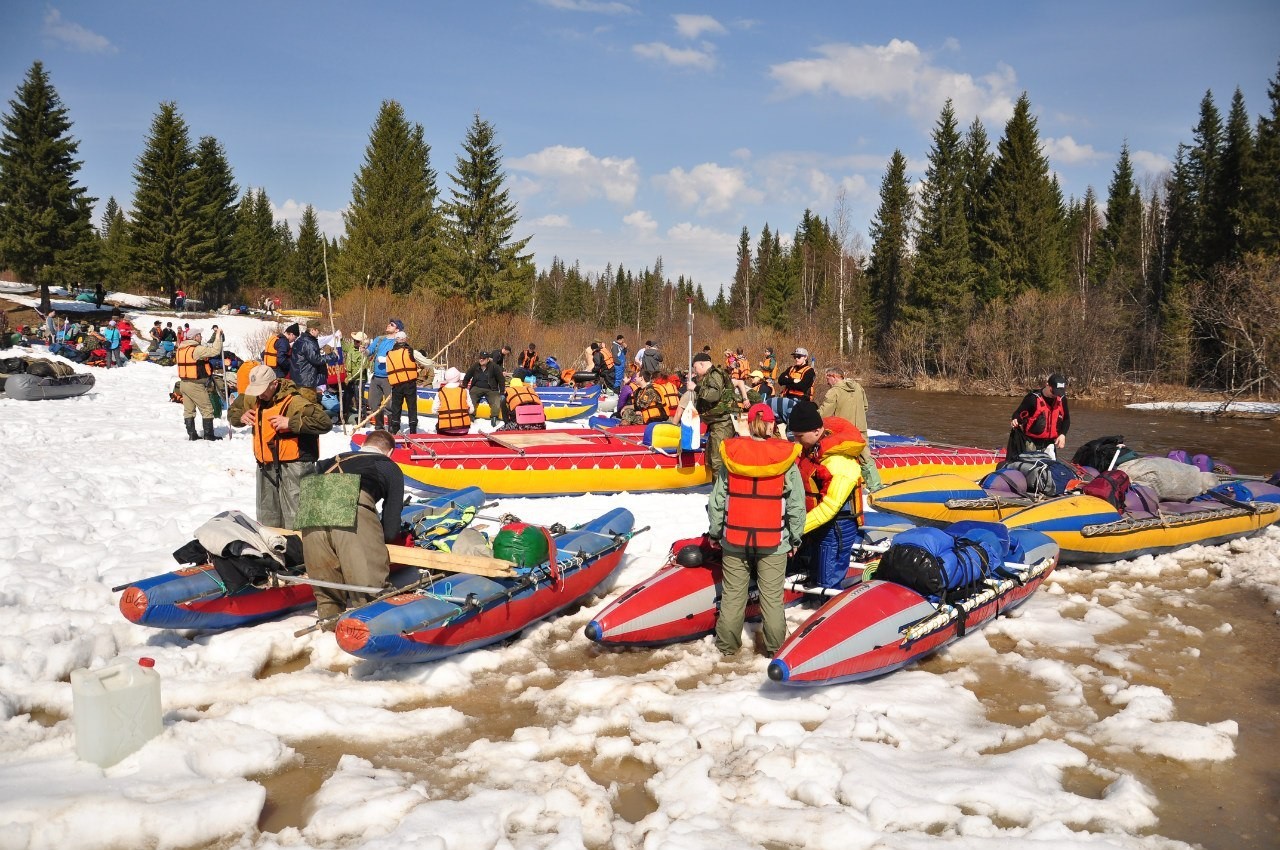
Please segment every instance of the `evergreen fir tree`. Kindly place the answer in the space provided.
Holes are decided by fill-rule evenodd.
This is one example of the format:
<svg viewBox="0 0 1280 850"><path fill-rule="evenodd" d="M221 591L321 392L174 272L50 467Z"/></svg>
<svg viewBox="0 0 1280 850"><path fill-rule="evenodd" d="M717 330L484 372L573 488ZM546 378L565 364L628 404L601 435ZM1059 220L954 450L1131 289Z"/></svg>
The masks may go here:
<svg viewBox="0 0 1280 850"><path fill-rule="evenodd" d="M190 143L187 125L173 102L163 102L152 123L143 151L134 168L135 193L130 231L131 267L142 280L158 285L172 301L177 287L190 288L197 269L196 245L200 238L198 202L194 189L196 162Z"/></svg>
<svg viewBox="0 0 1280 850"><path fill-rule="evenodd" d="M1225 139L1215 189L1216 209L1210 220L1215 232L1213 253L1219 262L1236 262L1243 257L1242 231L1247 212L1244 206L1244 185L1246 172L1253 157L1254 140L1242 92L1236 88L1226 124Z"/></svg>
<svg viewBox="0 0 1280 850"><path fill-rule="evenodd" d="M104 283L108 288L119 289L125 288L130 282L129 271L129 249L127 223L124 215L114 197L110 197L105 207L101 232L101 244L102 270Z"/></svg>
<svg viewBox="0 0 1280 850"><path fill-rule="evenodd" d="M1102 230L1093 270L1093 281L1120 296L1124 301L1145 311L1144 295L1145 291L1142 230L1144 211L1141 197L1135 182L1127 141L1122 148L1108 191L1105 225Z"/></svg>
<svg viewBox="0 0 1280 850"><path fill-rule="evenodd" d="M729 289L728 301L730 313L735 319L734 327L740 327L745 325L749 308L749 301L753 272L752 253L750 243L749 229L744 225L740 234L736 257L734 277Z"/></svg>
<svg viewBox="0 0 1280 850"><path fill-rule="evenodd" d="M1184 256L1192 247L1191 238L1194 216L1195 187L1186 146L1180 145L1175 158L1174 166L1166 184L1166 212L1163 238L1161 242L1161 274L1154 295L1158 319L1156 368L1170 381L1184 383L1191 377L1192 328L1187 293L1193 278L1193 271Z"/></svg>
<svg viewBox="0 0 1280 850"><path fill-rule="evenodd" d="M234 240L236 227L236 209L239 191L236 185L222 145L212 136L201 137L196 149L192 186L197 222L194 233L191 286L204 294L205 301L218 305L228 302L237 284Z"/></svg>
<svg viewBox="0 0 1280 850"><path fill-rule="evenodd" d="M71 120L40 61L32 64L2 119L3 133L0 137L0 266L7 266L23 280L39 285L42 312L50 310L49 285L77 283L96 271L98 242L91 223L93 201L75 181L82 163L76 159L79 142L70 135Z"/></svg>
<svg viewBox="0 0 1280 850"><path fill-rule="evenodd" d="M919 214L912 282L907 308L910 314L926 321L940 334L955 335L963 329L973 312L976 276L970 253L970 236L966 212L965 153L958 130L952 103L948 98L935 127L923 188L919 200Z"/></svg>
<svg viewBox="0 0 1280 850"><path fill-rule="evenodd" d="M1280 255L1280 65L1267 87L1271 113L1258 117L1253 152L1245 164L1241 228L1241 252L1257 252L1271 256Z"/></svg>
<svg viewBox="0 0 1280 850"><path fill-rule="evenodd" d="M796 304L796 263L790 262L781 245L780 233L774 232L767 249L758 252L764 267L759 274L759 290L758 325L780 331L792 324L792 309Z"/></svg>
<svg viewBox="0 0 1280 850"><path fill-rule="evenodd" d="M970 245L969 256L975 275L980 275L989 259L983 249L981 236L989 216L988 194L993 160L985 128L980 119L975 117L966 132L962 154L964 206Z"/></svg>
<svg viewBox="0 0 1280 850"><path fill-rule="evenodd" d="M987 257L983 292L988 300L1015 295L1028 289L1049 292L1063 291L1067 284L1065 225L1061 194L1040 145L1036 119L1032 116L1028 96L1024 93L1019 99L997 147L987 197L989 212L982 226L982 251Z"/></svg>
<svg viewBox="0 0 1280 850"><path fill-rule="evenodd" d="M294 266L292 280L295 295L307 303L315 302L325 294L325 247L314 207L309 203L304 209L300 222L294 255Z"/></svg>
<svg viewBox="0 0 1280 850"><path fill-rule="evenodd" d="M910 264L910 224L913 214L913 205L906 168L906 160L900 150L894 150L880 188L880 204L869 228L872 241L872 250L868 274L874 314L873 326L879 336L887 336L899 318L909 282Z"/></svg>
<svg viewBox="0 0 1280 850"><path fill-rule="evenodd" d="M660 271L656 272L646 269L641 276L637 304L637 327L657 327L660 308L660 298L661 286Z"/></svg>
<svg viewBox="0 0 1280 850"><path fill-rule="evenodd" d="M1068 265L1069 276L1084 303L1098 262L1098 245L1102 222L1093 188L1089 185L1083 199L1078 203L1073 200L1068 206L1067 225L1070 241L1070 253Z"/></svg>
<svg viewBox="0 0 1280 850"><path fill-rule="evenodd" d="M235 253L240 266L241 279L245 285L260 290L273 291L287 284L288 270L287 265L288 257L274 218L273 207L265 190L249 188L236 209Z"/></svg>
<svg viewBox="0 0 1280 850"><path fill-rule="evenodd" d="M1187 228L1183 235L1187 242L1183 245L1182 257L1194 279L1206 279L1213 265L1221 258L1221 237L1212 216L1221 213L1222 207L1218 194L1223 140L1223 129L1220 114L1216 107L1211 91L1206 91L1200 105L1200 117L1193 131L1193 143L1187 150L1185 175Z"/></svg>
<svg viewBox="0 0 1280 850"><path fill-rule="evenodd" d="M439 265L440 217L437 202L436 174L430 164L430 151L421 124L409 124L399 103L389 100L383 102L370 134L364 161L353 182L352 201L344 215L347 236L339 269L335 273L335 292L370 283L398 293L408 293L419 287L441 287L446 279Z"/></svg>
<svg viewBox="0 0 1280 850"><path fill-rule="evenodd" d="M522 304L533 276L532 255L522 253L531 237L514 240L512 235L518 220L516 205L509 196L501 166L500 149L493 126L475 114L463 144L463 154L457 158L449 201L446 205L445 254L451 277L446 286L446 290L463 294L483 309L507 312L516 309Z"/></svg>

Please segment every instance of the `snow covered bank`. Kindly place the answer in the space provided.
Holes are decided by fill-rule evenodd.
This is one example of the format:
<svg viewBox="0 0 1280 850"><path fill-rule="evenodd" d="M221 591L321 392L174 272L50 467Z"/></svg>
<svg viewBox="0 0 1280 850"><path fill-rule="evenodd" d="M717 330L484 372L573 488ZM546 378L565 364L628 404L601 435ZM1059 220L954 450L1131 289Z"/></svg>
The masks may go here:
<svg viewBox="0 0 1280 850"><path fill-rule="evenodd" d="M708 641L654 650L601 651L581 634L599 606L658 567L672 541L705 529L705 497L689 494L506 500L498 507L533 522L576 521L622 503L654 530L633 540L622 568L585 608L534 627L509 644L428 665L384 666L360 663L338 650L329 633L293 639L305 616L219 634L153 631L126 622L109 587L173 568L172 553L207 516L227 508L253 511L253 460L245 434L215 443L185 441L179 407L167 401L175 370L138 363L97 373L98 385L85 397L55 402L0 401L0 435L7 457L0 479L0 848L187 847L551 848L962 847L1184 847L1161 835L1160 791L1146 769L1172 760L1188 777L1215 764L1214 785L1227 780L1240 734L1229 700L1207 721L1185 719L1136 636L1159 631L1187 664L1235 645L1233 631L1194 626L1198 593L1229 583L1260 589L1280 606L1280 534L1093 570L1063 569L1012 618L999 620L934 662L861 685L793 690L768 685L764 658L746 653L726 664ZM107 771L75 760L69 671L143 655L152 656L163 679L165 732ZM293 824L267 834L257 828L267 793L260 777L303 768L302 752L322 740L342 751ZM220 317L191 324L227 328L230 346L261 333L256 319ZM335 433L321 442L326 453L346 446ZM807 612L792 610L793 628Z"/></svg>
<svg viewBox="0 0 1280 850"><path fill-rule="evenodd" d="M1155 402L1126 404L1126 408L1140 410L1153 410L1205 414L1220 414L1224 413L1262 415L1280 415L1280 403L1233 401L1225 404L1218 402Z"/></svg>

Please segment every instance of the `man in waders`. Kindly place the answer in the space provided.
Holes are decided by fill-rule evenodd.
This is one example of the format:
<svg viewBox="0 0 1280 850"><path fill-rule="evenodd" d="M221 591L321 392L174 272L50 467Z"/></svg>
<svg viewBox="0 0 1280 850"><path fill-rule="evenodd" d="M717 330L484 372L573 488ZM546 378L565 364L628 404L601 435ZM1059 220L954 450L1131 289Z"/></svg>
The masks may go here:
<svg viewBox="0 0 1280 850"><path fill-rule="evenodd" d="M215 328L212 333L212 341L205 346L198 332L194 339L184 340L178 347L175 356L179 380L179 391L182 397L184 423L189 440L195 441L200 439L195 427L195 415L198 409L202 419L203 439L212 441L217 439L214 432L214 410L209 390L210 384L210 358L221 356L223 345L223 336L220 329Z"/></svg>
<svg viewBox="0 0 1280 850"><path fill-rule="evenodd" d="M388 458L395 445L394 437L386 431L369 432L361 451L344 453L316 463L315 472L322 475L336 466L335 472L359 475L360 485L355 528L317 528L305 530L301 536L307 576L315 580L381 589L389 576L390 558L385 544L395 542L401 537L401 510L404 500L404 479L400 467ZM336 620L348 607L368 601L365 594L316 586L315 591L318 617L324 630L331 631L336 627Z"/></svg>
<svg viewBox="0 0 1280 850"><path fill-rule="evenodd" d="M1011 434L1006 454L1010 459L1026 451L1044 451L1051 457L1056 457L1056 451L1065 448L1066 435L1070 427L1070 419L1066 396L1066 378L1057 373L1049 375L1042 389L1029 391L1010 419Z"/></svg>
<svg viewBox="0 0 1280 850"><path fill-rule="evenodd" d="M724 657L734 656L739 650L751 575L755 573L763 622L764 650L771 657L779 648L787 633L783 610L783 588L787 559L801 543L805 519L804 487L796 462L802 447L774 437L776 419L770 408L758 403L747 412L749 437L731 437L719 445L724 464L716 476L708 505L709 538L713 547L722 549L722 594L715 635L716 647Z"/></svg>
<svg viewBox="0 0 1280 850"><path fill-rule="evenodd" d="M723 368L713 365L709 354L701 352L693 356L694 405L699 415L707 427L705 454L706 462L714 477L719 475L725 464L719 450L720 443L736 435L732 417L736 407L733 387L730 378Z"/></svg>
<svg viewBox="0 0 1280 850"><path fill-rule="evenodd" d="M318 436L333 429L331 419L322 406L300 394L296 385L287 379L279 379L271 367L262 364L251 371L246 389L232 404L227 416L232 426L252 425L253 431L253 447L257 466L256 489L256 519L265 526L292 528L298 508L301 479L313 472L318 455Z"/></svg>

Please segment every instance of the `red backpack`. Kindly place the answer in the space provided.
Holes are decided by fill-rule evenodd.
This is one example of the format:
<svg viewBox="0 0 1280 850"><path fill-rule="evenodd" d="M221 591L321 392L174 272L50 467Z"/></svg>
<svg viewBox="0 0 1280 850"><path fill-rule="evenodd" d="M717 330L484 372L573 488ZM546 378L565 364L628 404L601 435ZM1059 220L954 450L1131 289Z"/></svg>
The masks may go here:
<svg viewBox="0 0 1280 850"><path fill-rule="evenodd" d="M1101 472L1081 488L1081 493L1102 499L1110 504L1118 510L1123 511L1125 507L1126 497L1131 485L1130 479L1126 472L1118 469Z"/></svg>

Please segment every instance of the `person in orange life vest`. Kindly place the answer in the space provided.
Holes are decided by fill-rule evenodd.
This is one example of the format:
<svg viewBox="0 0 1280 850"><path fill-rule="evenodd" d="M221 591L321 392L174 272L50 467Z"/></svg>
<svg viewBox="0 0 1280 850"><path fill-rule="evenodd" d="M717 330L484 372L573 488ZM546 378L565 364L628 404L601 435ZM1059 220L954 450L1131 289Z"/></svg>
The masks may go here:
<svg viewBox="0 0 1280 850"><path fill-rule="evenodd" d="M680 379L676 376L661 371L653 372L645 369L640 372L647 372L652 375L652 386L659 394L662 405L666 411L668 417L674 416L679 408L680 400Z"/></svg>
<svg viewBox="0 0 1280 850"><path fill-rule="evenodd" d="M654 377L651 373L643 371L632 377L635 387L629 405L621 411L621 417L624 424L646 425L652 422L666 421L670 414L667 408L667 398L660 386L654 382ZM672 389L670 396L678 405L678 397Z"/></svg>
<svg viewBox="0 0 1280 850"><path fill-rule="evenodd" d="M266 365L271 366L279 378L289 377L290 359L290 341L282 329L278 328L276 332L269 336L262 352L262 362Z"/></svg>
<svg viewBox="0 0 1280 850"><path fill-rule="evenodd" d="M417 388L418 368L412 349L407 340L407 335L403 330L395 334L393 347L388 353L386 359L387 379L391 387L391 398L387 419L388 429L393 435L399 432L401 413L402 409L408 409L408 434L417 433L418 427Z"/></svg>
<svg viewBox="0 0 1280 850"><path fill-rule="evenodd" d="M542 401L531 384L527 384L523 379L512 377L505 390L502 405L503 427L508 430L545 430L546 426L545 412ZM518 408L530 408L534 418L540 417L540 421L518 424L516 412Z"/></svg>
<svg viewBox="0 0 1280 850"><path fill-rule="evenodd" d="M214 412L209 390L210 365L209 359L221 355L223 347L223 337L221 331L215 329L209 345L202 345L198 333L196 339L184 340L176 350L176 362L179 379L179 391L182 396L184 422L188 439L192 441L200 439L195 427L195 417L197 410L201 413L204 440L217 440L214 431Z"/></svg>
<svg viewBox="0 0 1280 850"><path fill-rule="evenodd" d="M513 377L518 377L522 378L536 374L538 369L539 357L536 351L536 347L534 343L530 342L525 350L520 353L517 366L513 371Z"/></svg>
<svg viewBox="0 0 1280 850"><path fill-rule="evenodd" d="M403 472L389 457L395 446L394 438L388 432L375 430L369 433L360 451L343 453L317 463L314 470L321 475L336 466L335 472L359 475L360 481L355 528L327 527L308 528L302 532L302 544L307 576L315 580L377 588L381 588L389 575L390 559L386 543L398 542L401 537L401 510L404 500ZM365 594L316 586L314 590L322 629L331 630L336 626L335 620L347 607L368 601ZM382 506L380 518L377 512L379 502Z"/></svg>
<svg viewBox="0 0 1280 850"><path fill-rule="evenodd" d="M1046 451L1051 457L1056 455L1055 450L1064 448L1070 425L1070 419L1066 396L1066 379L1058 373L1050 374L1041 390L1029 391L1010 419L1011 432L1007 456L1011 458L1025 451Z"/></svg>
<svg viewBox="0 0 1280 850"><path fill-rule="evenodd" d="M466 390L461 385L464 376L457 368L449 367L444 374L442 386L438 389L435 404L435 414L437 418L437 433L454 436L466 434L470 431L474 409L474 404Z"/></svg>
<svg viewBox="0 0 1280 850"><path fill-rule="evenodd" d="M814 394L813 387L815 379L815 373L809 361L809 352L804 348L797 348L793 353L794 364L786 370L778 380L782 396L787 398L813 400Z"/></svg>
<svg viewBox="0 0 1280 850"><path fill-rule="evenodd" d="M614 366L611 355L607 354L599 342L592 342L589 349L589 355L591 364L591 371L596 375L597 381L603 389L614 389L613 379L614 371Z"/></svg>
<svg viewBox="0 0 1280 850"><path fill-rule="evenodd" d="M739 651L751 577L754 571L762 616L765 652L772 657L787 636L783 608L783 586L787 561L801 543L805 518L804 487L796 463L801 447L775 437L775 415L766 405L754 405L747 413L749 437L732 437L719 444L722 464L715 477L708 505L709 526L708 537L712 547L722 549L722 582L721 603L716 626L715 643L722 656L732 656Z"/></svg>
<svg viewBox="0 0 1280 850"><path fill-rule="evenodd" d="M290 380L277 378L272 368L261 364L251 370L245 391L234 400L228 412L228 421L233 426L252 425L254 454L257 462L256 491L256 517L259 522L272 527L292 528L297 513L301 479L312 473L319 453L318 435L332 431L332 421L322 406L300 394L297 387Z"/></svg>
<svg viewBox="0 0 1280 850"><path fill-rule="evenodd" d="M804 484L807 512L804 527L804 540L797 560L806 565L812 581L823 588L844 587L852 549L859 536L862 514L862 476L859 457L865 445L865 438L854 424L835 416L822 419L814 402L800 399L793 407L787 425L803 450L798 463Z"/></svg>
<svg viewBox="0 0 1280 850"><path fill-rule="evenodd" d="M773 347L766 347L765 352L765 356L760 362L760 371L768 378L772 381L777 379L777 360Z"/></svg>
<svg viewBox="0 0 1280 850"><path fill-rule="evenodd" d="M376 429L384 429L386 424L386 407L390 406L391 386L388 379L387 356L395 344L395 334L404 331L403 322L398 319L390 319L383 334L372 339L365 348L373 366L368 392L368 409L374 412L373 424Z"/></svg>

